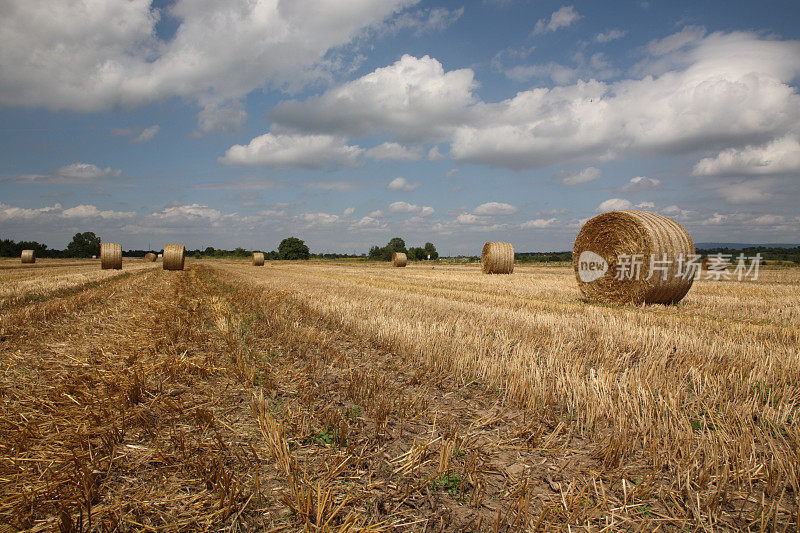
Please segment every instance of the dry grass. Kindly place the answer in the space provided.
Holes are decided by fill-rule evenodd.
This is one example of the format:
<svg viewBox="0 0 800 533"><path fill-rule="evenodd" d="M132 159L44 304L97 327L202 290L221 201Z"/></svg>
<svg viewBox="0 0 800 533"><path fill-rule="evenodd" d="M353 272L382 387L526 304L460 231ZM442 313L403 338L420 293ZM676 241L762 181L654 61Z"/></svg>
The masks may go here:
<svg viewBox="0 0 800 533"><path fill-rule="evenodd" d="M796 412L800 396L800 269L766 270L757 283L697 282L680 306L622 307L589 305L581 299L570 268L516 266L514 277L482 276L479 266L430 267L415 264L386 276L387 265L275 262L254 271L247 262L204 261L173 275L149 267L74 287L67 293L4 310L0 331L0 522L33 529L260 530L354 531L472 531L657 529L797 530L800 433Z"/></svg>

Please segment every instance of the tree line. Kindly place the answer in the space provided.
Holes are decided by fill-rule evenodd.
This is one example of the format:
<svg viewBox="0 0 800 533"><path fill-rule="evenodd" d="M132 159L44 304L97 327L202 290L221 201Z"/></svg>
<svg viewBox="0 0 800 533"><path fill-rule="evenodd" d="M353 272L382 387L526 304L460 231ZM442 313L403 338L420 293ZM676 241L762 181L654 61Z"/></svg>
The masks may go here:
<svg viewBox="0 0 800 533"><path fill-rule="evenodd" d="M390 240L385 247L376 246L371 247L367 256L369 260L390 261L394 252L406 253L408 259L415 260L437 260L439 256L433 243L428 242L422 247L416 247L406 248L405 242L402 238L396 237Z"/></svg>

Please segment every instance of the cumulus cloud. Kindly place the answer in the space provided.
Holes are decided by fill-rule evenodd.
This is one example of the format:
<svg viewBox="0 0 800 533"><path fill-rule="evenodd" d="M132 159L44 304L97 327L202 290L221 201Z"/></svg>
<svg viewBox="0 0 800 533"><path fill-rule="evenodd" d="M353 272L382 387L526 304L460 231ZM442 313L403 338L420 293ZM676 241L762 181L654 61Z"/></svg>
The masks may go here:
<svg viewBox="0 0 800 533"><path fill-rule="evenodd" d="M618 198L613 198L605 201L600 204L596 210L596 212L603 212L623 210L627 210L632 208L633 204L629 200Z"/></svg>
<svg viewBox="0 0 800 533"><path fill-rule="evenodd" d="M344 208L342 216L345 218L350 217L355 212L355 208L351 207L349 207L345 209Z"/></svg>
<svg viewBox="0 0 800 533"><path fill-rule="evenodd" d="M373 211L369 213L369 217L376 218L381 218L385 216L382 210L373 210Z"/></svg>
<svg viewBox="0 0 800 533"><path fill-rule="evenodd" d="M127 219L135 216L136 212L128 211L102 210L93 205L87 205L83 204L75 206L71 208L64 209L61 204L57 203L52 206L47 206L39 208L22 208L0 203L0 220L9 221L25 221L35 220L42 216L46 216L48 221L54 217L65 219L101 219L105 220L112 219Z"/></svg>
<svg viewBox="0 0 800 533"><path fill-rule="evenodd" d="M20 175L10 179L9 181L36 183L65 184L70 184L93 183L99 180L121 176L123 171L109 167L102 168L90 163L74 163L72 164L63 166L44 174L28 174Z"/></svg>
<svg viewBox="0 0 800 533"><path fill-rule="evenodd" d="M197 114L198 124L195 136L200 136L217 132L226 133L232 133L238 130L246 123L248 116L240 101L234 101L226 104L208 104Z"/></svg>
<svg viewBox="0 0 800 533"><path fill-rule="evenodd" d="M395 142L386 142L365 151L364 155L377 161L415 161L422 159L422 152L420 148L416 147L407 147Z"/></svg>
<svg viewBox="0 0 800 533"><path fill-rule="evenodd" d="M393 202L389 207L389 212L397 214L416 214L423 217L433 214L435 210L429 206L420 206L415 204L411 204L406 202L399 201L397 202Z"/></svg>
<svg viewBox="0 0 800 533"><path fill-rule="evenodd" d="M518 208L510 204L497 202L487 202L478 206L474 209L473 214L483 216L506 215L515 214L518 210Z"/></svg>
<svg viewBox="0 0 800 533"><path fill-rule="evenodd" d="M693 175L700 176L756 176L775 175L800 172L800 144L796 136L788 135L761 146L749 145L741 149L733 148L722 151L717 156L703 159L696 164L693 170Z"/></svg>
<svg viewBox="0 0 800 533"><path fill-rule="evenodd" d="M412 30L418 36L431 32L444 30L458 20L464 12L464 7L451 10L444 8L427 8L419 9L413 12L408 12L402 13L384 23L381 32L386 33L396 34L403 30L408 29Z"/></svg>
<svg viewBox="0 0 800 533"><path fill-rule="evenodd" d="M278 169L299 168L319 170L325 168L356 167L361 164L359 157L363 151L360 147L348 145L343 138L329 135L274 134L268 133L251 140L248 145L235 145L228 149L223 157L219 158L219 162L230 165L260 166Z"/></svg>
<svg viewBox="0 0 800 533"><path fill-rule="evenodd" d="M602 172L599 168L593 167L588 167L581 170L573 172L564 171L557 173L554 177L561 180L564 185L571 186L588 183L594 181L602 176Z"/></svg>
<svg viewBox="0 0 800 533"><path fill-rule="evenodd" d="M422 185L419 183L412 183L408 182L405 178L401 177L397 177L390 182L387 186L388 190L409 192L415 190Z"/></svg>
<svg viewBox="0 0 800 533"><path fill-rule="evenodd" d="M742 144L754 139L786 134L800 119L800 98L791 83L800 72L800 41L769 41L751 33L714 33L698 40L685 39L655 44L650 48L660 53L681 48L681 64L664 73L607 84L595 80L549 89L539 88L518 93L515 97L498 103L477 105L480 119L457 127L449 153L454 160L518 169L543 167L558 162L592 159L608 160L630 154L669 155L718 146Z"/></svg>
<svg viewBox="0 0 800 533"><path fill-rule="evenodd" d="M595 37L595 40L600 43L607 43L624 37L628 34L627 30L611 29L610 31L598 33Z"/></svg>
<svg viewBox="0 0 800 533"><path fill-rule="evenodd" d="M326 191L344 192L356 190L357 188L356 184L353 182L345 180L339 180L337 181L325 181L309 182L306 186L311 189L316 189Z"/></svg>
<svg viewBox="0 0 800 533"><path fill-rule="evenodd" d="M154 138L158 134L160 130L160 125L153 125L153 126L143 129L137 136L132 139L132 142L137 143L141 143L148 142Z"/></svg>
<svg viewBox="0 0 800 533"><path fill-rule="evenodd" d="M270 114L275 126L283 130L357 136L388 131L405 143L421 142L425 140L446 138L454 126L463 122L470 106L477 101L472 91L475 87L474 74L470 68L445 72L441 62L427 56L421 58L405 55L391 66L376 69L371 73L301 102L288 101L278 104Z"/></svg>
<svg viewBox="0 0 800 533"><path fill-rule="evenodd" d="M533 219L525 222L520 225L520 229L540 229L550 227L554 225L558 220L555 218L549 218L547 219L540 218L536 219Z"/></svg>
<svg viewBox="0 0 800 533"><path fill-rule="evenodd" d="M218 210L205 205L195 203L190 205L177 205L169 206L160 211L152 213L150 216L155 219L159 219L172 223L185 223L206 221L213 222L220 220L223 216L222 212Z"/></svg>
<svg viewBox="0 0 800 533"><path fill-rule="evenodd" d="M556 31L562 28L569 26L582 17L571 5L569 6L563 6L552 14L549 19L542 19L538 20L534 28L533 33L535 35Z"/></svg>
<svg viewBox="0 0 800 533"><path fill-rule="evenodd" d="M414 0L368 0L357 2L323 2L311 0L276 2L237 0L199 3L192 0L178 0L167 9L178 25L174 35L167 41L158 40L155 28L162 14L146 0L43 4L26 0L8 0L0 13L0 106L43 106L53 109L93 111L122 106L135 106L175 96L198 99L202 105L240 98L256 88L302 82L315 77L325 55L330 49L346 44L366 28L381 22L410 4ZM433 14L431 25L436 25L437 15Z"/></svg>
<svg viewBox="0 0 800 533"><path fill-rule="evenodd" d="M630 193L648 191L660 187L661 183L657 178L651 178L643 176L638 176L633 178L632 178L622 187L622 191Z"/></svg>

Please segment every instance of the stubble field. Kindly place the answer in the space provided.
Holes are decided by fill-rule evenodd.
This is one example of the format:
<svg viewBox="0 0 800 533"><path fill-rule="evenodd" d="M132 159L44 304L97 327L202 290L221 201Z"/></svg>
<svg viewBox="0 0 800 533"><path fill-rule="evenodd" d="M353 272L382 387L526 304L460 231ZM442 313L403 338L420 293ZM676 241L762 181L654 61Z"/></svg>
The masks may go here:
<svg viewBox="0 0 800 533"><path fill-rule="evenodd" d="M123 271L101 271L97 262L43 262L19 267L0 261L0 525L32 530L497 531L544 530L797 530L800 480L800 269L762 270L758 281L698 281L679 306L619 307L583 302L570 266L518 266L512 276L484 276L477 265L411 264L402 270L375 263L271 262L259 268L237 261L189 261L184 272L162 272L161 265L125 259Z"/></svg>

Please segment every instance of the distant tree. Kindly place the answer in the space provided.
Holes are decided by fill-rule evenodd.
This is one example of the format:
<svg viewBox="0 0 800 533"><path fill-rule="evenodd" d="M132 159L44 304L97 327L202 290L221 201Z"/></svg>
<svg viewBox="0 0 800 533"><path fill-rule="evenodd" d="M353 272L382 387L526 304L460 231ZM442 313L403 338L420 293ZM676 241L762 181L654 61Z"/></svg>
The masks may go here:
<svg viewBox="0 0 800 533"><path fill-rule="evenodd" d="M279 259L279 254L277 251L273 250L274 251L266 252L265 255L265 259L268 260L275 260Z"/></svg>
<svg viewBox="0 0 800 533"><path fill-rule="evenodd" d="M72 241L68 244L67 248L68 256L73 257L79 257L86 258L100 254L101 240L92 232L85 232L83 233L76 233L73 237Z"/></svg>
<svg viewBox="0 0 800 533"><path fill-rule="evenodd" d="M439 255L437 251L435 246L431 243L430 242L426 242L424 246L424 248L426 255L426 259L429 255L431 260L433 260L438 259Z"/></svg>
<svg viewBox="0 0 800 533"><path fill-rule="evenodd" d="M234 250L233 254L238 257L246 257L250 255L248 251L243 248L239 247L238 247Z"/></svg>
<svg viewBox="0 0 800 533"><path fill-rule="evenodd" d="M396 237L391 239L387 245L387 248L391 249L392 252L396 252L407 253L406 247L405 243L403 239L398 237Z"/></svg>
<svg viewBox="0 0 800 533"><path fill-rule="evenodd" d="M208 256L213 256L215 253L215 248L210 246L209 245L202 253L203 255Z"/></svg>
<svg viewBox="0 0 800 533"><path fill-rule="evenodd" d="M310 256L310 252L308 247L304 242L304 241L294 237L290 237L282 240L278 248L278 251L280 259L289 260L307 260Z"/></svg>
<svg viewBox="0 0 800 533"><path fill-rule="evenodd" d="M371 260L382 260L383 249L380 247L376 245L371 247L368 254L368 258Z"/></svg>
<svg viewBox="0 0 800 533"><path fill-rule="evenodd" d="M424 248L416 247L408 248L408 252L407 254L408 258L417 261L419 261L427 259L427 253Z"/></svg>

